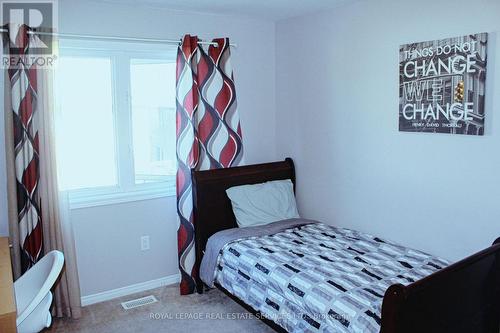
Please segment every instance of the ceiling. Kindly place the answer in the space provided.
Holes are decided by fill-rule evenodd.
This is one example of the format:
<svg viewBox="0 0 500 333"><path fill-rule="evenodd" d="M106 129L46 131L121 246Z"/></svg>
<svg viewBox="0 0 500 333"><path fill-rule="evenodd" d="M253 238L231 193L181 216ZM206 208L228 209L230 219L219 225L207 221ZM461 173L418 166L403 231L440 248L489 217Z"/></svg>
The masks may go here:
<svg viewBox="0 0 500 333"><path fill-rule="evenodd" d="M230 15L240 15L256 17L267 19L275 21L303 15L337 7L345 3L354 1L356 0L100 0L104 2L136 5L141 4L147 6L154 7L167 8L177 10L191 11Z"/></svg>

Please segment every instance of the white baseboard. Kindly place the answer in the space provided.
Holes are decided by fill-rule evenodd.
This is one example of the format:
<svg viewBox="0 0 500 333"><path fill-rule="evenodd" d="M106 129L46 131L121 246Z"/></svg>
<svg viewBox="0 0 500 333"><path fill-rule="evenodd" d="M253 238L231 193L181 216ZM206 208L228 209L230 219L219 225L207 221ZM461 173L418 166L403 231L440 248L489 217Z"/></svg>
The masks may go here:
<svg viewBox="0 0 500 333"><path fill-rule="evenodd" d="M180 273L172 275L157 279L135 284L124 287L119 288L81 297L82 306L87 306L89 305L106 301L116 298L129 295L140 292L173 284L180 282Z"/></svg>

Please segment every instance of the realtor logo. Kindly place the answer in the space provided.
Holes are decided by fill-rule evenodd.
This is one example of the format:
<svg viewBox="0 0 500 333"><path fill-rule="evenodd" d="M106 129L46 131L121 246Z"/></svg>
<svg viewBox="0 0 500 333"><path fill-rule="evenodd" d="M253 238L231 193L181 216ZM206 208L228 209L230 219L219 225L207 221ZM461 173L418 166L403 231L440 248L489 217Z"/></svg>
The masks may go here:
<svg viewBox="0 0 500 333"><path fill-rule="evenodd" d="M31 31L38 31L51 32L55 31L55 2L46 0L44 1L2 1L2 15L3 25L8 27L9 33L9 38L11 42L11 48L10 53L22 53L24 45L20 45L14 42L20 26L25 25L29 27ZM53 36L49 35L37 35L30 36L29 41L30 54L52 54L52 40Z"/></svg>
<svg viewBox="0 0 500 333"><path fill-rule="evenodd" d="M13 66L12 60L21 56L24 63L36 64L42 66L50 65L55 58L53 54L53 41L54 37L51 33L57 31L57 5L56 0L38 0L24 1L2 0L1 3L1 12L4 46L4 51L2 55L2 67ZM26 39L22 34L26 34L26 27L28 33Z"/></svg>

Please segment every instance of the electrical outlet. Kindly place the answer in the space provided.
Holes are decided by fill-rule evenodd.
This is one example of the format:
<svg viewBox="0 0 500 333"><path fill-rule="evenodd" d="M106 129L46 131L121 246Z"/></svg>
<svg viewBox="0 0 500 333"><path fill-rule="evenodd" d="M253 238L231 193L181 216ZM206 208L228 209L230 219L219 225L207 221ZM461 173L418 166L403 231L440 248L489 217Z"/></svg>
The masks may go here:
<svg viewBox="0 0 500 333"><path fill-rule="evenodd" d="M150 249L150 237L148 236L142 236L141 239L141 251L145 251Z"/></svg>

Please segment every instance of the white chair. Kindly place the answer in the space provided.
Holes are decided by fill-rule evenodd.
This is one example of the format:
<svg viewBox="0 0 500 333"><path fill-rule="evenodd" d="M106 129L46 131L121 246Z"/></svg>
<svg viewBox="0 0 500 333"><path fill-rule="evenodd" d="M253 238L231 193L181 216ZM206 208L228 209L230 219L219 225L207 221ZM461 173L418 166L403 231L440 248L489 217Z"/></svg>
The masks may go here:
<svg viewBox="0 0 500 333"><path fill-rule="evenodd" d="M58 251L50 251L45 256L23 275L19 279L14 282L14 287L18 316L16 321L18 333L34 333L39 332L43 329L50 326L52 319L50 311L52 300L52 294L50 290L57 279L62 269L64 262L64 256L62 252Z"/></svg>

